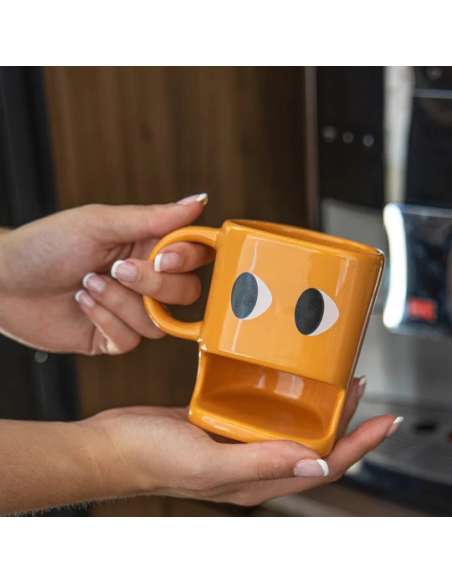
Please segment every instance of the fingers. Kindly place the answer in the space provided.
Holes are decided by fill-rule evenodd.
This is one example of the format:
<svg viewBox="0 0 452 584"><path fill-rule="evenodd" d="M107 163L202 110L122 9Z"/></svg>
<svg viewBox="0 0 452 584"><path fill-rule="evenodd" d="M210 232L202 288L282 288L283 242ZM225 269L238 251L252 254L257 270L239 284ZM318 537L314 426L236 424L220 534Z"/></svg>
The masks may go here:
<svg viewBox="0 0 452 584"><path fill-rule="evenodd" d="M113 314L129 327L140 335L152 339L161 338L164 334L149 318L145 312L141 296L123 286L108 276L102 276L92 273L88 273L83 280L83 284L94 301Z"/></svg>
<svg viewBox="0 0 452 584"><path fill-rule="evenodd" d="M150 263L142 260L134 259L119 260L114 263L111 270L111 275L126 287L141 295L150 296L161 302L172 304L187 305L193 303L199 298L201 290L201 286L199 278L194 274L167 274L156 271Z"/></svg>
<svg viewBox="0 0 452 584"><path fill-rule="evenodd" d="M217 468L215 475L218 481L222 483L232 483L250 481L258 481L294 477L294 467L300 459L310 458L314 459L319 457L313 451L295 442L283 441L270 441L261 443L241 444L218 444L216 448L215 464Z"/></svg>
<svg viewBox="0 0 452 584"><path fill-rule="evenodd" d="M310 476L263 481L252 481L245 483L237 484L230 497L231 502L242 505L256 505L262 502L276 497L285 496L313 488L340 478L345 472L349 468L369 452L375 448L386 438L396 431L402 420L393 416L386 415L371 419L363 423L352 433L339 441L330 455L325 461L329 470L329 477Z"/></svg>
<svg viewBox="0 0 452 584"><path fill-rule="evenodd" d="M359 425L358 428L348 435L340 439L337 443L334 449L328 458L328 462L332 476L340 477L348 468L357 462L366 454L377 447L380 443L395 430L403 419L388 415L384 415L369 420Z"/></svg>
<svg viewBox="0 0 452 584"><path fill-rule="evenodd" d="M337 434L338 438L342 437L346 432L349 424L355 413L360 401L364 394L367 381L366 377L363 376L359 378L354 378L349 389L348 388L347 396L342 415Z"/></svg>
<svg viewBox="0 0 452 584"><path fill-rule="evenodd" d="M166 304L188 305L196 301L200 296L201 286L198 276L190 272L212 260L212 252L204 246L187 243L176 243L163 250L157 263L160 272L148 262L139 259L117 260L112 267L112 274L118 281L108 276L89 273L83 278L83 285L90 294L77 293L77 301L98 332L93 340L98 344L107 343L108 347L91 347L90 352L105 352L114 353L127 351L137 345L141 336L149 338L161 338L165 334L151 322L144 309L141 295L148 295ZM192 201L187 207L194 206ZM172 271L181 273L165 273Z"/></svg>
<svg viewBox="0 0 452 584"><path fill-rule="evenodd" d="M201 213L208 200L207 194L204 193L183 199L177 203L158 205L123 205L119 206L99 205L89 205L83 209L87 216L87 225L92 227L96 232L97 238L107 243L128 243L152 237L160 237L171 231L192 223Z"/></svg>
<svg viewBox="0 0 452 584"><path fill-rule="evenodd" d="M84 290L79 290L74 297L79 304L81 309L93 324L95 328L95 332L91 340L90 346L87 351L88 354L107 354L114 355L128 352L137 347L140 341L140 335L134 331L108 310L96 303L92 297Z"/></svg>
<svg viewBox="0 0 452 584"><path fill-rule="evenodd" d="M183 243L175 243L163 249L156 257L154 263L154 270L158 272L188 272L193 271L211 262L214 257L214 251L210 248L199 244Z"/></svg>

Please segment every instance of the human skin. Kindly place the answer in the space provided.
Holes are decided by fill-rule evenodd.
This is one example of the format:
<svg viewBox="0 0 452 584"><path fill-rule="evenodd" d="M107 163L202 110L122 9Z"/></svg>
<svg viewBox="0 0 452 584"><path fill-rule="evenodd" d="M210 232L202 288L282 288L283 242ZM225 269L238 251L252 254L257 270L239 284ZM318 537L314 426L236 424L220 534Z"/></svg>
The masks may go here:
<svg viewBox="0 0 452 584"><path fill-rule="evenodd" d="M302 491L339 478L348 468L398 428L399 420L389 414L369 420L347 436L346 429L364 391L364 380L354 380L349 390L338 443L324 462L313 451L293 442L277 441L248 444L234 444L219 440L188 422L185 409L140 406L106 411L85 420L73 422L0 421L0 513L13 513L58 506L72 503L148 494L160 494L250 505L254 505L272 497ZM212 260L211 252L202 246L190 244L176 244L167 248L156 266L145 261L154 243L166 233L194 221L202 211L207 197L195 196L175 204L155 206L117 206L92 205L59 213L11 231L0 232L0 331L29 346L48 351L88 354L120 354L134 349L143 338L158 339L163 335L144 313L141 295L148 294L167 304L190 304L198 298L201 284L192 270ZM113 265L115 278L109 275Z"/></svg>

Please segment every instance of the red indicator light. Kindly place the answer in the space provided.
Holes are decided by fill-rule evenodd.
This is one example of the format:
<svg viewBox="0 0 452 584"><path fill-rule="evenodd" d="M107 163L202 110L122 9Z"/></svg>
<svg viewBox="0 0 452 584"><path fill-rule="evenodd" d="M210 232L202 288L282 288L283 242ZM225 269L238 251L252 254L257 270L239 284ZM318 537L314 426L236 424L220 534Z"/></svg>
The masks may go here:
<svg viewBox="0 0 452 584"><path fill-rule="evenodd" d="M437 315L437 306L435 301L429 299L413 298L408 299L408 314L410 318L431 322L436 321Z"/></svg>

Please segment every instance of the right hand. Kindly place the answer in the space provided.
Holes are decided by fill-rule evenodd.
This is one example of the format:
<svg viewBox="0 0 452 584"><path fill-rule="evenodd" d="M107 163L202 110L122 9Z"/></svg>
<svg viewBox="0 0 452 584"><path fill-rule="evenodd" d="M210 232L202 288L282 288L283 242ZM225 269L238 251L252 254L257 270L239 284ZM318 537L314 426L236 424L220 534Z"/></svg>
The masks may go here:
<svg viewBox="0 0 452 584"><path fill-rule="evenodd" d="M59 212L2 234L0 249L0 332L24 344L50 352L72 352L92 355L102 353L115 354L130 351L138 345L142 337L160 338L164 333L151 322L144 309L141 293L125 287L107 275L113 265L116 276L126 271L121 283L136 281L137 287L141 288L141 269L130 279L134 267L147 266L145 291L159 301L170 304L190 304L198 298L201 286L198 277L190 272L211 260L212 251L204 246L187 243L175 244L161 265L173 260L173 273L159 273L145 261L156 242L166 234L191 223L199 217L207 200L207 195L203 194L183 199L176 204L156 205L90 205ZM90 294L79 289L82 278L91 290Z"/></svg>
<svg viewBox="0 0 452 584"><path fill-rule="evenodd" d="M123 353L135 349L142 337L154 339L162 337L164 333L150 320L145 311L142 296L149 296L165 304L182 305L192 304L199 298L201 290L200 280L194 271L198 268L211 262L214 255L213 250L203 245L185 242L171 244L160 251L153 265L146 260L152 249L161 237L179 227L187 225L198 217L207 201L207 196L200 195L183 200L181 204L160 206L159 213L158 229L152 232L153 237L147 238L127 247L128 251L112 257L115 261L101 268L110 268L109 274L104 271L89 271L80 282L85 288L78 291L76 295L81 310L87 318L87 322L94 330L91 354L102 352L112 353ZM142 215L146 212L151 216L154 210L142 208Z"/></svg>

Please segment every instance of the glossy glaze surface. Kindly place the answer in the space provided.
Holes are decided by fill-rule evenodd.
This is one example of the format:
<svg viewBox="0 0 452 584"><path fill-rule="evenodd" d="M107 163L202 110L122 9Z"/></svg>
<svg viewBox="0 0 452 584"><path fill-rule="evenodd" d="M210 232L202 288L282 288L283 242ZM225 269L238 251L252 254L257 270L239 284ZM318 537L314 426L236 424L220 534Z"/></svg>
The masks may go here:
<svg viewBox="0 0 452 584"><path fill-rule="evenodd" d="M323 455L332 447L343 404L345 390L351 378L383 268L383 254L374 248L323 234L293 227L253 221L227 221L220 230L201 227L190 227L175 232L164 238L152 252L151 261L162 247L176 241L196 241L216 248L216 258L204 321L197 323L183 323L174 319L154 300L145 297L145 306L151 318L167 333L200 342L200 361L197 382L190 409L190 418L194 423L228 437L246 441L274 438L292 439L307 444Z"/></svg>
<svg viewBox="0 0 452 584"><path fill-rule="evenodd" d="M212 354L201 350L197 380L189 411L190 420L197 425L209 431L237 440L246 442L275 439L291 440L302 443L318 452L322 455L329 451L334 441L345 395L344 389L307 379L288 373Z"/></svg>

